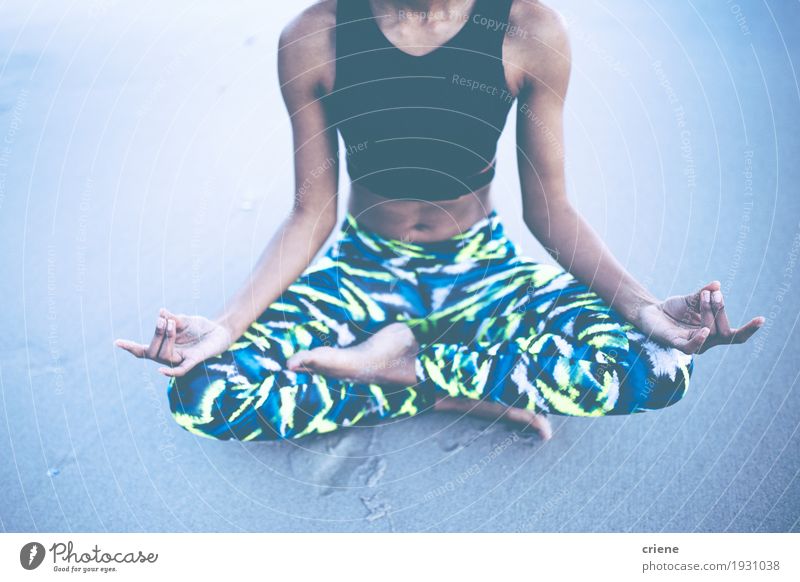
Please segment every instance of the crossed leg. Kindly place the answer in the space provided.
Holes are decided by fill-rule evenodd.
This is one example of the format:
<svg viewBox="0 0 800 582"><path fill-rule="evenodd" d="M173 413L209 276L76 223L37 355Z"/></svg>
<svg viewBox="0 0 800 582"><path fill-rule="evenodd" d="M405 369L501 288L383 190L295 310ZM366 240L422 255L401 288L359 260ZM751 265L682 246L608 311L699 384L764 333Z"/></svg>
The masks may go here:
<svg viewBox="0 0 800 582"><path fill-rule="evenodd" d="M535 415L524 411L509 412L497 405L465 407L463 403L433 396L433 390L420 391L413 367L417 349L413 335L392 332L409 329L396 321L423 314L424 308L413 282L401 280L374 261L343 256L341 245L334 247L264 312L228 350L193 367L185 376L170 379L167 397L175 420L189 432L214 439L265 440L295 438L334 431L343 427L414 415L426 409L452 410L492 417L505 417L522 424L535 424ZM312 354L329 363L316 369L298 363L303 354ZM346 373L338 363L344 355L348 368Z"/></svg>
<svg viewBox="0 0 800 582"><path fill-rule="evenodd" d="M473 280L466 278L443 309L425 320L425 326L437 330L431 343L409 344L418 352L412 363L408 352L399 361L402 369L392 369L393 377L415 374L423 391L431 390L439 397L476 400L535 413L548 413L572 416L594 416L628 414L663 408L680 400L687 390L693 358L650 340L605 304L599 297L562 269L517 258ZM358 376L358 361L384 359L399 342L391 339L413 336L414 320L382 330L361 347L341 350L313 350L299 354L290 364L306 370L322 370L336 377ZM368 380L378 382L388 379L379 368Z"/></svg>
<svg viewBox="0 0 800 582"><path fill-rule="evenodd" d="M306 371L292 371L287 366L287 360L300 351L314 349L324 350L360 344L379 329L416 309L413 287L406 288L389 273L373 264L354 265L337 259L335 248L312 267L255 321L239 339L224 352L199 364L184 376L171 379L168 388L168 399L175 420L186 429L196 434L216 439L260 440L294 438L317 433L326 433L345 426L413 415L433 405L433 401L415 388L415 380L404 386L382 385ZM390 298L405 297L401 310Z"/></svg>

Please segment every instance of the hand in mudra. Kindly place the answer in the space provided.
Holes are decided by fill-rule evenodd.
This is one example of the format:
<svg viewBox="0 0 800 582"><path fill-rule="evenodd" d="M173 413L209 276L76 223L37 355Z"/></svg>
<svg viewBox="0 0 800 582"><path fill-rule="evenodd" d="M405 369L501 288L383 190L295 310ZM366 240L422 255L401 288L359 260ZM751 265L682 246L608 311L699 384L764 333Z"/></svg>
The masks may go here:
<svg viewBox="0 0 800 582"><path fill-rule="evenodd" d="M224 352L232 343L231 335L225 327L202 316L175 315L165 309L161 309L157 321L154 335L149 345L140 344L127 340L117 339L114 344L139 358L146 358L165 365L158 371L167 376L178 377L184 375L195 366L206 359Z"/></svg>
<svg viewBox="0 0 800 582"><path fill-rule="evenodd" d="M641 310L639 314L637 327L651 338L678 349L688 354L702 353L714 346L726 344L741 344L748 340L764 323L765 319L761 317L754 318L740 328L731 328L726 314L723 295L718 281L714 281L693 294L671 297L657 304L649 305Z"/></svg>

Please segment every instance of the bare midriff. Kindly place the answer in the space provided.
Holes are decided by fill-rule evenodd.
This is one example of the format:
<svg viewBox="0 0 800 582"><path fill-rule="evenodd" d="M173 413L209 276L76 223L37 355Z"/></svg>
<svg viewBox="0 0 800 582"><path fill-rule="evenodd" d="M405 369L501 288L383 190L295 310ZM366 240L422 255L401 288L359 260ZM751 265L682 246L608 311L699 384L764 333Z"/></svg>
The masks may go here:
<svg viewBox="0 0 800 582"><path fill-rule="evenodd" d="M348 210L361 226L386 238L422 243L446 240L462 233L474 224L489 215L492 210L490 195L490 185L455 199L438 201L426 201L410 199L397 200L385 198L357 184L352 184Z"/></svg>

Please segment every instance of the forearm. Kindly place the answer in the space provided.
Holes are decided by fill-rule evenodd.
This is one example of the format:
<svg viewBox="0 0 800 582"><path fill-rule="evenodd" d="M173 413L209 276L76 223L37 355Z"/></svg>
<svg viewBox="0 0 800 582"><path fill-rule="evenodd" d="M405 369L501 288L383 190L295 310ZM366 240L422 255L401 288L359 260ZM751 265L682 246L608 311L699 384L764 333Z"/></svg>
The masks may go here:
<svg viewBox="0 0 800 582"><path fill-rule="evenodd" d="M227 303L223 312L215 319L230 332L232 338L238 338L279 295L302 274L330 234L335 224L335 216L321 216L308 211L293 211L283 222L267 245L245 283L232 299Z"/></svg>
<svg viewBox="0 0 800 582"><path fill-rule="evenodd" d="M525 219L532 233L547 249L556 260L579 280L588 286L627 320L635 324L638 320L640 309L659 301L619 263L599 236L568 200L549 204L547 211Z"/></svg>

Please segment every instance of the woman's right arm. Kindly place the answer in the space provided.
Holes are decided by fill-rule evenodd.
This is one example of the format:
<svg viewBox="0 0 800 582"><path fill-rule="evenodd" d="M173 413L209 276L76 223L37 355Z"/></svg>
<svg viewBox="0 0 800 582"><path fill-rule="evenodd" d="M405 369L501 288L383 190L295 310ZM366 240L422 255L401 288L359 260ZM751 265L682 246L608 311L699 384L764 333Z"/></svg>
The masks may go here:
<svg viewBox="0 0 800 582"><path fill-rule="evenodd" d="M199 316L175 315L162 308L157 319L154 335L148 346L127 340L116 340L116 345L139 357L165 364L159 371L168 376L182 376L200 362L222 352L256 320L307 267L334 229L337 219L338 161L338 143L336 129L330 126L320 97L332 90L335 67L335 0L316 4L305 11L286 27L280 37L278 63L281 91L290 117L293 137L295 190L293 207L264 249L256 265L241 288L226 305L220 315L212 320Z"/></svg>
<svg viewBox="0 0 800 582"><path fill-rule="evenodd" d="M323 5L316 5L302 14L285 28L280 38L278 64L282 94L291 120L293 136L295 189L293 209L270 240L246 283L227 305L216 321L226 328L233 338L239 337L247 328L306 268L332 232L337 221L338 159L338 142L335 128L329 126L320 96L332 89L335 51L332 36L336 18L330 23L330 11Z"/></svg>

